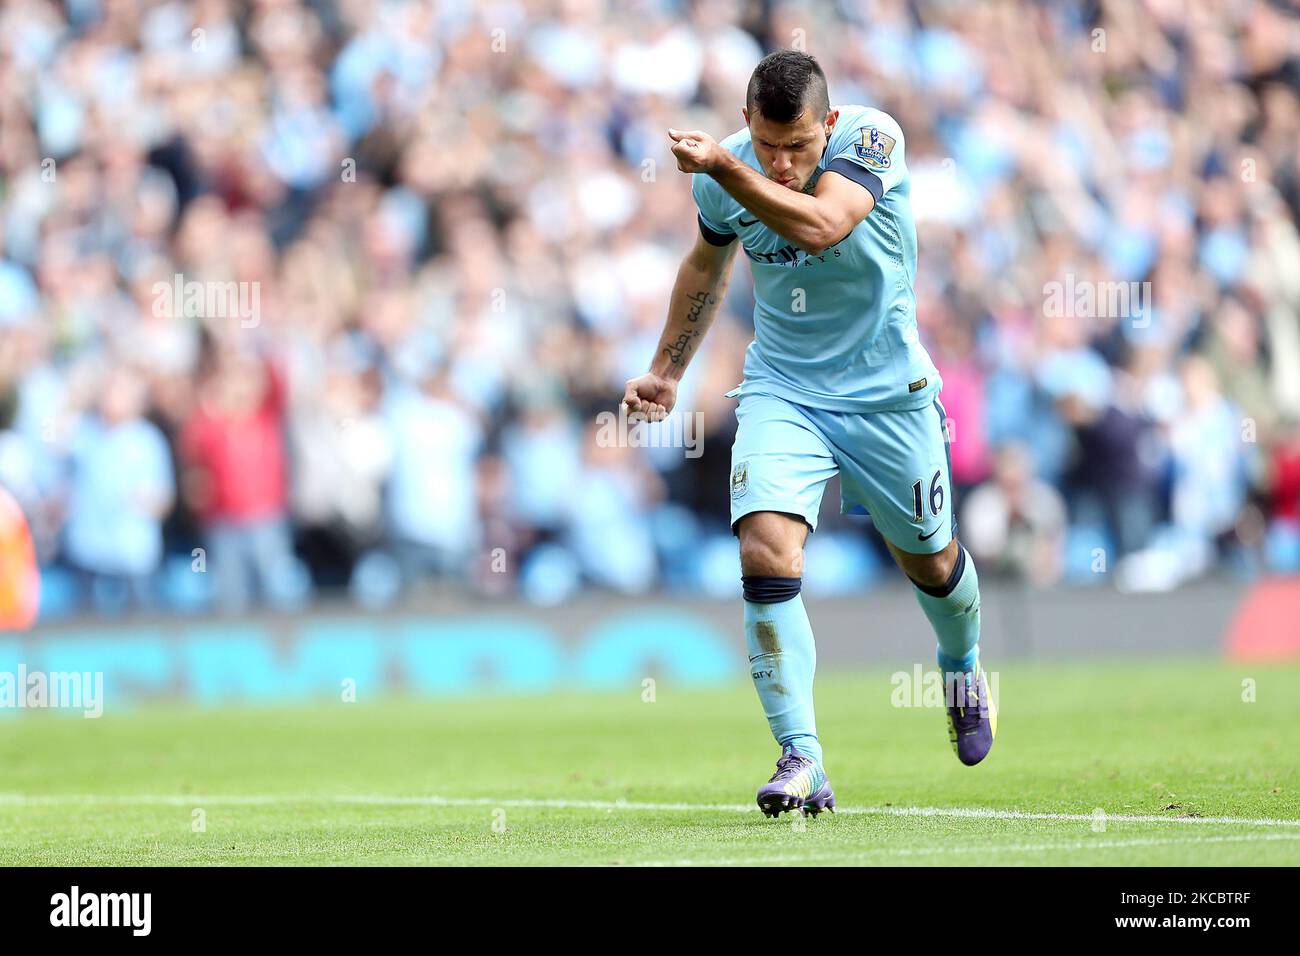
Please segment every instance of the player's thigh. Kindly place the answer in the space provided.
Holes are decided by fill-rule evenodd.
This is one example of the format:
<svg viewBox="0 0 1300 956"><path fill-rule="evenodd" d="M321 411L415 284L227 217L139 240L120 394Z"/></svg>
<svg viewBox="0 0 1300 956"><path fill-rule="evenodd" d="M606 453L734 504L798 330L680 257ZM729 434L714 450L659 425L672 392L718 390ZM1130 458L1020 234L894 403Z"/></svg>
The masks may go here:
<svg viewBox="0 0 1300 956"><path fill-rule="evenodd" d="M946 551L957 533L951 485L951 467L942 407L938 402L919 409L875 412L849 418L845 436L836 436L841 466L842 510L848 513L868 512L881 535L898 551L926 556Z"/></svg>
<svg viewBox="0 0 1300 956"><path fill-rule="evenodd" d="M772 396L750 395L743 398L737 410L738 426L733 446L730 484L731 522L733 529L747 515L763 511L791 515L803 520L810 529L815 529L822 496L826 483L837 471L836 459L830 445L818 429L797 406Z"/></svg>

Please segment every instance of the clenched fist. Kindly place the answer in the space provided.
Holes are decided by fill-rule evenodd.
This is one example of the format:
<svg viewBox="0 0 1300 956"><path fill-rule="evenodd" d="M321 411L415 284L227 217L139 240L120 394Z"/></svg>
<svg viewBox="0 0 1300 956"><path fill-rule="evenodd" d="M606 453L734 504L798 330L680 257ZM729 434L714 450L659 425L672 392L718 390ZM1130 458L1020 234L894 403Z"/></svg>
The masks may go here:
<svg viewBox="0 0 1300 956"><path fill-rule="evenodd" d="M670 150L676 158L679 170L686 173L709 172L716 168L722 150L718 143L705 132L697 130L683 131L669 128L668 133L674 144Z"/></svg>
<svg viewBox="0 0 1300 956"><path fill-rule="evenodd" d="M627 381L623 403L629 416L638 415L650 422L656 422L664 420L672 410L675 404L677 393L677 382L654 373L647 373Z"/></svg>

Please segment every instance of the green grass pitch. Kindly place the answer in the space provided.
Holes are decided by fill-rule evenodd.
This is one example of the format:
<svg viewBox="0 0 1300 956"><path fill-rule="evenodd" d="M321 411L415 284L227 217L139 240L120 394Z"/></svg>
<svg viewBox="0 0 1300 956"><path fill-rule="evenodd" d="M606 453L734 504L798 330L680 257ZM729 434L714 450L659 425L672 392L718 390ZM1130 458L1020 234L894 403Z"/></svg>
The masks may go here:
<svg viewBox="0 0 1300 956"><path fill-rule="evenodd" d="M0 718L0 864L854 864L885 865L971 864L1178 865L1300 864L1300 667L1177 661L1097 665L1016 665L999 672L1000 727L993 753L978 768L962 768L949 747L942 710L892 707L889 672L824 675L818 682L819 727L841 813L767 820L753 807L753 791L771 773L776 753L751 686L688 691L661 677L652 702L643 702L640 681L621 694L389 700L264 708L145 705L92 720L44 711ZM1255 701L1242 700L1245 680L1253 681Z"/></svg>

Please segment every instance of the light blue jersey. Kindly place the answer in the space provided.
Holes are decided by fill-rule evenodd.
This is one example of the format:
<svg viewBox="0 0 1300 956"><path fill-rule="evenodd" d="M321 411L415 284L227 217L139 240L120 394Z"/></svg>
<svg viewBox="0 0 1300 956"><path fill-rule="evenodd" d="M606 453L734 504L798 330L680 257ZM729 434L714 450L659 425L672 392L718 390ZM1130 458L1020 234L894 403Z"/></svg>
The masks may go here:
<svg viewBox="0 0 1300 956"><path fill-rule="evenodd" d="M849 412L921 408L933 404L941 386L939 375L918 337L913 286L917 251L902 130L891 116L872 107L841 106L837 122L809 189L827 169L842 174L869 189L877 201L874 209L849 235L819 255L809 255L760 222L707 174L693 175L693 192L706 238L720 244L736 235L750 260L755 286L755 339L747 350L741 394L771 394L808 407ZM761 170L747 127L724 139L721 145L756 170Z"/></svg>

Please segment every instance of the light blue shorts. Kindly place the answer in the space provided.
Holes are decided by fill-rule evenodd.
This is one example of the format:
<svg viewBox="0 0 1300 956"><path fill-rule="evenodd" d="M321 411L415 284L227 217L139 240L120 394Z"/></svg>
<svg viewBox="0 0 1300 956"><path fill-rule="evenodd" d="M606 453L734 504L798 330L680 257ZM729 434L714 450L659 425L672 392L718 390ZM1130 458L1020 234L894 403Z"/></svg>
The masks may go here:
<svg viewBox="0 0 1300 956"><path fill-rule="evenodd" d="M733 529L742 516L763 510L799 515L815 531L825 484L838 472L841 480L841 513L869 516L885 539L902 552L931 554L945 549L957 532L950 483L950 461L944 410L938 401L918 409L849 413L806 407L769 394L744 394L737 409L738 427L732 453L731 488L731 518Z"/></svg>

